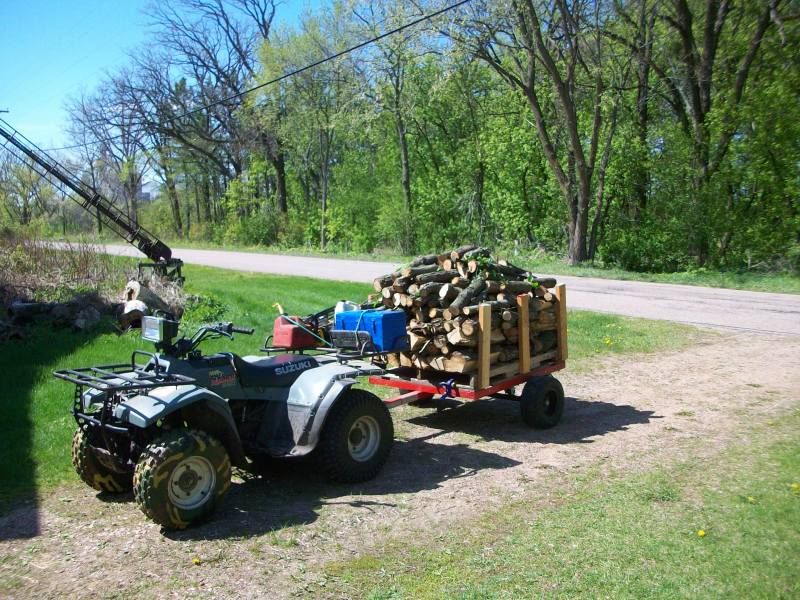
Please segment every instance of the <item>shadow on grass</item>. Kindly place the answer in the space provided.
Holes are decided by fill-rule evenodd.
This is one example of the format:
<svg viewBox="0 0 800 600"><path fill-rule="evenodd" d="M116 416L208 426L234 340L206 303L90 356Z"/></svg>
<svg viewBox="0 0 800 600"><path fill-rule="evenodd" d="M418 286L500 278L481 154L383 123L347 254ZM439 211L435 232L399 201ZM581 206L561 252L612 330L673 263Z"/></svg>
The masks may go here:
<svg viewBox="0 0 800 600"><path fill-rule="evenodd" d="M24 340L6 341L0 345L0 380L3 384L0 399L0 541L38 536L41 527L37 496L37 449L54 438L67 438L63 451L68 457L70 450L68 441L73 431L54 433L47 423L70 415L72 389L64 384L56 396L43 393L40 384L51 378L51 366L62 357L91 342L97 333L76 333L67 329L56 329L43 325L27 328Z"/></svg>
<svg viewBox="0 0 800 600"><path fill-rule="evenodd" d="M233 485L220 510L207 522L184 531L163 532L168 538L179 540L206 540L256 536L296 525L315 522L319 509L327 505L347 505L359 511L372 511L376 507L395 506L393 499L383 500L377 497L401 493L414 493L438 488L443 482L453 479L472 476L485 469L504 469L520 465L518 461L463 444L445 445L431 443L432 439L443 434L439 432L424 437L395 442L389 461L375 479L361 484L341 485L328 483L323 480L313 460L290 461L283 466L278 465L262 476L248 476L244 482Z"/></svg>

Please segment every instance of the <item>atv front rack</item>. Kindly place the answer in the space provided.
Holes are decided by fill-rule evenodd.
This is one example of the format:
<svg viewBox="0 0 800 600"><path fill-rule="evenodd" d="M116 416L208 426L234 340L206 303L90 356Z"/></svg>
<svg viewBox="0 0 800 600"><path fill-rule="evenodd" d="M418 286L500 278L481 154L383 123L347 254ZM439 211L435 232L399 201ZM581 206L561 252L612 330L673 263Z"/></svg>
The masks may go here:
<svg viewBox="0 0 800 600"><path fill-rule="evenodd" d="M185 385L195 383L195 379L183 375L166 373L159 368L157 358L152 354L135 350L129 363L60 370L53 373L55 377L75 384L75 391L73 399L73 414L79 427L85 431L92 428L99 433L103 442L103 448L95 447L95 452L106 465L115 470L131 470L130 460L120 461L118 457L126 454L130 450L131 428L121 424L113 424L113 409L122 396L135 394L161 387ZM91 389L102 392L102 406L95 412L89 413L83 406L84 394ZM149 370L135 363L137 353L151 358L153 369Z"/></svg>
<svg viewBox="0 0 800 600"><path fill-rule="evenodd" d="M163 372L159 363L157 355L136 349L132 354L130 363L60 370L53 373L55 377L68 381L81 388L90 388L105 392L125 392L142 391L167 386L185 385L194 383L195 379L182 375ZM138 365L135 360L137 355L145 356L154 368L148 371L146 366Z"/></svg>
<svg viewBox="0 0 800 600"><path fill-rule="evenodd" d="M106 392L128 392L150 390L158 387L184 385L194 383L195 379L183 375L166 373L155 371L147 371L140 367L133 366L129 363L121 364L60 370L53 373L55 377L68 381L84 388L91 388Z"/></svg>

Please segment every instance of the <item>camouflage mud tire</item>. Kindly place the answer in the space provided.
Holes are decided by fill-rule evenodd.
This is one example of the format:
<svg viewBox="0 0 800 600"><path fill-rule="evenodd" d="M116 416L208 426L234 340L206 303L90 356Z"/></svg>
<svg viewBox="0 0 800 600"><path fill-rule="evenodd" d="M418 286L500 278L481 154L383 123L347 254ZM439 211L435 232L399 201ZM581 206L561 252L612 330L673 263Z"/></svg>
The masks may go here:
<svg viewBox="0 0 800 600"><path fill-rule="evenodd" d="M343 483L354 483L366 481L374 477L386 462L392 446L394 433L392 419L386 406L376 395L361 389L350 389L335 404L327 418L316 452L323 470L330 480Z"/></svg>
<svg viewBox="0 0 800 600"><path fill-rule="evenodd" d="M135 468L133 482L135 500L146 516L167 529L182 529L210 515L220 503L230 486L231 474L231 463L226 449L219 441L200 430L176 429L165 433L147 446Z"/></svg>
<svg viewBox="0 0 800 600"><path fill-rule="evenodd" d="M133 486L131 473L121 473L108 468L101 463L91 446L89 435L86 431L78 428L73 435L71 454L72 463L81 480L91 487L101 492L114 493L122 493L129 492Z"/></svg>

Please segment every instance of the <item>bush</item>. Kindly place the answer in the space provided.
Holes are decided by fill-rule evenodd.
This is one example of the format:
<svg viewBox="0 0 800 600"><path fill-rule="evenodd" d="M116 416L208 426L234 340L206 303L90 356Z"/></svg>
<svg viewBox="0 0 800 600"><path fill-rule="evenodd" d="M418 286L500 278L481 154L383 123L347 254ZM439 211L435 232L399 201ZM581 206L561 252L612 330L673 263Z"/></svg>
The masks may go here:
<svg viewBox="0 0 800 600"><path fill-rule="evenodd" d="M692 265L691 260L685 253L685 237L674 236L668 226L644 221L640 225L617 231L603 243L601 250L603 259L606 264L619 267L626 270L641 272L673 272L689 269Z"/></svg>

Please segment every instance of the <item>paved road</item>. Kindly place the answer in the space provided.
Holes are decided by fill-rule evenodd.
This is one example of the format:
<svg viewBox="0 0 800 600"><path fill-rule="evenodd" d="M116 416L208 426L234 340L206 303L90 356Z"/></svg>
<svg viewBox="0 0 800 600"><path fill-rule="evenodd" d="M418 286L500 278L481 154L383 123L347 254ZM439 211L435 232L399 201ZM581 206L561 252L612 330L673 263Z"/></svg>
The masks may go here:
<svg viewBox="0 0 800 600"><path fill-rule="evenodd" d="M800 335L800 295L778 294L677 285L564 276L558 276L559 281L567 284L569 307L631 316L674 321L718 328L750 330L783 334ZM391 263L213 250L173 249L174 254L186 263L246 271L303 276L346 281L371 282L376 276L392 271L396 265ZM130 246L105 245L106 252L121 255L142 256Z"/></svg>

